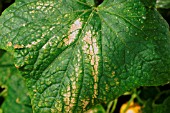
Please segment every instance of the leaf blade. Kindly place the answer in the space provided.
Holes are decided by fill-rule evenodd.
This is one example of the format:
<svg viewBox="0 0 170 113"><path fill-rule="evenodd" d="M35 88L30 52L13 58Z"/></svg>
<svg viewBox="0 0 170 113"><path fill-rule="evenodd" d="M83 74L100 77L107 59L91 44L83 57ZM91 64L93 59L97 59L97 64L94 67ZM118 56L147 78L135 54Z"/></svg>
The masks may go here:
<svg viewBox="0 0 170 113"><path fill-rule="evenodd" d="M134 1L116 1L108 7L102 6L102 3L98 8L91 7L84 1L80 1L74 2L73 0L49 1L41 1L32 0L28 1L24 1L18 2L6 11L0 19L1 22L0 27L2 30L0 34L0 47L12 52L15 58L15 66L23 72L23 75L26 79L30 94L32 98L33 108L35 112L66 112L64 111L80 112L85 111L95 104L100 103L105 103L119 96L129 89L135 88L140 86L165 84L165 83L169 82L169 70L170 64L169 57L169 33L167 24L153 8L149 8L140 0L134 4ZM165 66L163 70L159 67ZM14 11L10 9L19 9ZM154 34L155 30L159 31ZM9 25L14 22L16 24Z"/></svg>

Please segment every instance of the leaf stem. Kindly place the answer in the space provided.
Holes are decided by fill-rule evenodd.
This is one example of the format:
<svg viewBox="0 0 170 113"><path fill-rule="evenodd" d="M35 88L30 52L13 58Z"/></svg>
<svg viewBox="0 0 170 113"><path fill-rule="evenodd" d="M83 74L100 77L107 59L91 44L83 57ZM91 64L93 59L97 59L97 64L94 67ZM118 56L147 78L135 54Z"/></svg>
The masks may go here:
<svg viewBox="0 0 170 113"><path fill-rule="evenodd" d="M113 106L110 113L114 113L114 111L115 111L118 100L119 99L115 99L114 102Z"/></svg>
<svg viewBox="0 0 170 113"><path fill-rule="evenodd" d="M114 99L116 100L111 101L108 105L106 113L114 113L114 111L115 111L118 100L119 99Z"/></svg>
<svg viewBox="0 0 170 113"><path fill-rule="evenodd" d="M129 107L131 103L132 102L133 102L137 95L136 93L136 89L135 89L133 94L131 96L130 100L128 102L126 107L123 111L123 113L125 113Z"/></svg>

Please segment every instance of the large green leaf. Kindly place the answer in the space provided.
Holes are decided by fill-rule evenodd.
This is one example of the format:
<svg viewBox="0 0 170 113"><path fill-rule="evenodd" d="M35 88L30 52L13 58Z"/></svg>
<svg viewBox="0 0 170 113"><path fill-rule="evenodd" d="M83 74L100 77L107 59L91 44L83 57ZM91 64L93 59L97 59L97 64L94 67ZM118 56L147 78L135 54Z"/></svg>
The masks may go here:
<svg viewBox="0 0 170 113"><path fill-rule="evenodd" d="M0 96L4 96L4 101L1 107L3 112L4 113L15 113L13 112L20 113L31 113L32 111L30 103L30 99L28 95L28 91L25 85L25 83L19 72L14 66L12 63L12 58L10 54L6 52L5 54L3 50L3 54L4 53L0 59L0 86L5 88L6 89L2 92L0 92ZM0 52L0 56L2 52L2 50L1 49Z"/></svg>
<svg viewBox="0 0 170 113"><path fill-rule="evenodd" d="M141 86L147 86L165 84L169 82L170 78L170 35L167 24L154 7L156 0L105 0L102 4L98 5L98 3L91 0L17 0L15 4L14 4L3 13L0 19L0 47L12 53L15 59L15 66L22 71L23 77L26 78L27 84L31 97L34 112L38 113L43 112L80 112L85 111L98 103L106 103L115 98L121 95L127 90Z"/></svg>

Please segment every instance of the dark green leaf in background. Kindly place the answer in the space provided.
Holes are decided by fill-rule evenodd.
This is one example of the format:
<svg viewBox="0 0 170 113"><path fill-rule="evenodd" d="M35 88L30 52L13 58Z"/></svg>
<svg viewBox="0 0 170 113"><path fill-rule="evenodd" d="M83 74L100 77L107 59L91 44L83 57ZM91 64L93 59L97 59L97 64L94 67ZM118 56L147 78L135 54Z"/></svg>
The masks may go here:
<svg viewBox="0 0 170 113"><path fill-rule="evenodd" d="M158 10L164 18L169 24L170 26L170 0L157 0L157 2L156 6Z"/></svg>
<svg viewBox="0 0 170 113"><path fill-rule="evenodd" d="M159 99L163 102L159 103L155 103L155 100L149 99L146 101L145 105L142 109L142 113L166 113L170 111L170 107L169 109L170 103L170 95L169 97L170 92L169 91L168 96L163 97L166 98L162 100L161 98Z"/></svg>
<svg viewBox="0 0 170 113"><path fill-rule="evenodd" d="M32 113L32 111L30 103L30 99L28 95L28 92L22 77L21 76L18 70L17 71L13 64L12 58L9 53L4 53L0 58L0 86L5 88L6 89L2 92L0 92L0 96L4 96L5 99L1 107L3 112L4 113ZM0 50L0 53L2 53L2 50Z"/></svg>
<svg viewBox="0 0 170 113"><path fill-rule="evenodd" d="M15 65L22 73L23 77L25 77L31 98L34 112L38 113L61 112L80 112L85 111L91 108L91 106L101 103L105 104L121 95L128 90L141 86L148 86L165 84L170 81L170 35L166 21L162 18L155 8L155 0L105 0L101 5L91 0L18 0L11 7L4 11L0 19L0 48L4 49L11 53L15 59Z"/></svg>
<svg viewBox="0 0 170 113"><path fill-rule="evenodd" d="M168 97L162 104L153 106L154 108L153 109L153 113L165 113L170 111L170 106L169 108L170 104L170 97Z"/></svg>
<svg viewBox="0 0 170 113"><path fill-rule="evenodd" d="M170 8L170 0L157 0L157 5L156 3L157 8L162 8L166 9Z"/></svg>

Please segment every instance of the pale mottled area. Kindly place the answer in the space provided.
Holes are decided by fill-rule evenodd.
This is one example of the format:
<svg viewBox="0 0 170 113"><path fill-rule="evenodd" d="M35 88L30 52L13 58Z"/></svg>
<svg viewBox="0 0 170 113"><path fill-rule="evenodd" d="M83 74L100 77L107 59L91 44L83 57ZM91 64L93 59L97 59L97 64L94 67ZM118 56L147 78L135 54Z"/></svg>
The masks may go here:
<svg viewBox="0 0 170 113"><path fill-rule="evenodd" d="M89 31L86 32L84 37L83 38L84 43L82 48L84 53L88 55L86 56L90 56L88 57L90 60L89 64L90 63L92 67L92 73L91 73L93 77L94 87L93 85L94 89L93 99L94 97L94 99L97 98L98 92L98 73L99 59L99 55L98 57L99 51L98 52L99 48L97 44L96 37L92 35L95 35L95 33L91 33L93 32L89 30Z"/></svg>
<svg viewBox="0 0 170 113"><path fill-rule="evenodd" d="M66 37L64 40L64 42L67 46L68 45L70 44L76 39L80 29L82 28L82 23L80 18L78 19L72 24L68 33L69 34L67 39Z"/></svg>

